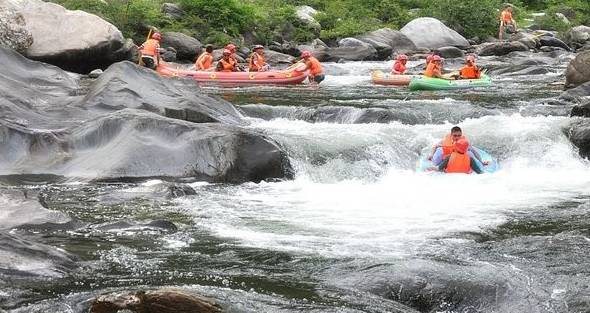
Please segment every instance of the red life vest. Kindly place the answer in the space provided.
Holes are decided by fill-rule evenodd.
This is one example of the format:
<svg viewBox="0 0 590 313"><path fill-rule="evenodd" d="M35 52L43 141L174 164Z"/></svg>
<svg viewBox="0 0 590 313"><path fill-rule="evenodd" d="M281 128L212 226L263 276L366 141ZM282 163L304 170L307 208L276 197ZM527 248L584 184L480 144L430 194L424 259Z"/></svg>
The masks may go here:
<svg viewBox="0 0 590 313"><path fill-rule="evenodd" d="M460 74L461 78L466 79L477 79L481 77L481 75L480 71L478 67L474 65L466 65L460 70Z"/></svg>
<svg viewBox="0 0 590 313"><path fill-rule="evenodd" d="M158 53L159 43L157 40L153 39L149 39L141 46L143 47L140 51L142 55L150 56L155 57Z"/></svg>
<svg viewBox="0 0 590 313"><path fill-rule="evenodd" d="M396 61L393 66L392 70L392 74L404 74L406 70L406 66L401 62L400 61Z"/></svg>
<svg viewBox="0 0 590 313"><path fill-rule="evenodd" d="M435 77L435 74L441 75L441 67L440 65L435 63L436 62L430 62L427 67L424 73L424 76L429 77Z"/></svg>
<svg viewBox="0 0 590 313"><path fill-rule="evenodd" d="M315 57L311 56L305 62L310 71L310 75L315 76L319 75L323 73L323 69L320 63Z"/></svg>
<svg viewBox="0 0 590 313"><path fill-rule="evenodd" d="M446 173L463 173L468 174L472 172L471 165L471 159L468 153L462 154L457 152L453 152L450 156L447 166L445 170Z"/></svg>

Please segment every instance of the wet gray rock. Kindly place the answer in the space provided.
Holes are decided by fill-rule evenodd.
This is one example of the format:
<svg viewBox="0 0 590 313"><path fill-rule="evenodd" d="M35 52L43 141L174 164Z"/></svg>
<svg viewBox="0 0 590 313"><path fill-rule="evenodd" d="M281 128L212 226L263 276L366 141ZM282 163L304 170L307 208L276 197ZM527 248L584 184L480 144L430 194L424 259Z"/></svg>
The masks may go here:
<svg viewBox="0 0 590 313"><path fill-rule="evenodd" d="M197 193L194 188L188 185L184 184L172 184L167 186L167 193L166 197L169 198L177 198L186 196L191 195L196 195Z"/></svg>
<svg viewBox="0 0 590 313"><path fill-rule="evenodd" d="M572 108L570 116L574 117L575 116L590 118L590 101L586 101L586 102L579 105L577 105Z"/></svg>
<svg viewBox="0 0 590 313"><path fill-rule="evenodd" d="M441 57L446 58L461 58L465 56L465 53L461 49L454 47L442 47L437 49L436 49Z"/></svg>
<svg viewBox="0 0 590 313"><path fill-rule="evenodd" d="M270 50L265 50L265 58L266 62L274 66L274 65L287 64L292 64L295 59L293 56Z"/></svg>
<svg viewBox="0 0 590 313"><path fill-rule="evenodd" d="M559 39L554 37L543 36L539 38L539 41L541 46L555 47L561 48L567 51L571 51L572 49L565 43Z"/></svg>
<svg viewBox="0 0 590 313"><path fill-rule="evenodd" d="M80 73L86 73L97 68L105 68L114 62L125 59L129 54L125 49L125 40L119 30L113 25L94 15L81 11L69 11L56 4L37 0L12 0L5 1L5 5L14 10L23 16L26 24L26 28L33 37L33 44L25 51L25 55L29 58L56 65L64 69Z"/></svg>
<svg viewBox="0 0 590 313"><path fill-rule="evenodd" d="M163 3L161 7L161 12L163 13L170 18L174 20L181 20L184 16L186 14L184 10L180 7L180 5L173 3Z"/></svg>
<svg viewBox="0 0 590 313"><path fill-rule="evenodd" d="M384 60L392 56L393 53L405 53L416 50L416 46L409 38L399 31L397 31L387 28L383 28L362 35L357 37L358 39L371 45L377 50L378 59Z"/></svg>
<svg viewBox="0 0 590 313"><path fill-rule="evenodd" d="M583 118L572 121L570 125L566 130L566 134L570 140L575 146L579 148L579 155L585 158L590 158L590 119L586 118Z"/></svg>
<svg viewBox="0 0 590 313"><path fill-rule="evenodd" d="M23 54L33 43L33 38L29 31L26 28L26 24L23 16L15 11L0 4L0 46L15 50Z"/></svg>
<svg viewBox="0 0 590 313"><path fill-rule="evenodd" d="M349 45L340 47L330 48L323 50L325 54L321 59L321 61L336 62L343 60L346 61L354 61L373 60L377 60L377 50L371 45L358 40L354 41L363 44L356 46L351 46Z"/></svg>
<svg viewBox="0 0 590 313"><path fill-rule="evenodd" d="M176 60L183 60L193 62L195 61L201 51L202 45L200 41L194 38L179 32L166 32L162 34L162 40L161 45L163 48L172 47L176 52Z"/></svg>
<svg viewBox="0 0 590 313"><path fill-rule="evenodd" d="M0 201L3 205L0 209L0 231L5 231L14 228L32 225L38 225L50 223L57 224L64 224L70 222L71 218L66 214L62 212L50 210L46 208L35 198L29 198L26 191L22 192L14 190L2 190L0 194Z"/></svg>
<svg viewBox="0 0 590 313"><path fill-rule="evenodd" d="M519 32L511 36L511 40L520 42L527 46L530 49L535 49L539 47L540 45L539 36L529 33L522 31Z"/></svg>
<svg viewBox="0 0 590 313"><path fill-rule="evenodd" d="M76 258L64 251L55 247L33 242L15 235L0 232L0 269L2 275L19 277L20 276L31 276L62 277L76 267Z"/></svg>
<svg viewBox="0 0 590 313"><path fill-rule="evenodd" d="M164 51L160 53L160 58L166 62L176 62L177 60L177 53L175 48L171 47L162 48L164 49Z"/></svg>
<svg viewBox="0 0 590 313"><path fill-rule="evenodd" d="M98 296L91 305L89 313L115 313L121 310L128 310L132 312L143 313L167 313L171 312L178 313L223 313L222 308L211 299L196 294L186 290L168 288L166 289L150 290L146 291L142 290L131 292L122 292Z"/></svg>
<svg viewBox="0 0 590 313"><path fill-rule="evenodd" d="M502 42L484 43L478 46L475 51L477 55L484 56L489 56L494 55L499 56L506 55L512 52L517 51L527 51L530 49L526 45L521 42L517 41L510 42Z"/></svg>
<svg viewBox="0 0 590 313"><path fill-rule="evenodd" d="M574 88L569 89L563 92L560 96L561 99L569 100L570 101L579 102L579 98L582 97L590 97L590 82L586 82Z"/></svg>
<svg viewBox="0 0 590 313"><path fill-rule="evenodd" d="M590 81L590 51L583 51L577 55L575 59L570 62L567 68L566 73L566 88L572 88L580 85L586 82Z"/></svg>
<svg viewBox="0 0 590 313"><path fill-rule="evenodd" d="M565 42L569 45L578 48L582 46L590 40L590 27L582 25L574 27L568 31L564 34Z"/></svg>
<svg viewBox="0 0 590 313"><path fill-rule="evenodd" d="M448 46L453 46L461 48L466 48L470 46L469 42L465 38L455 31L447 27L440 21L434 18L428 17L423 17L412 20L401 29L401 33L408 37L417 47L422 47L432 49Z"/></svg>

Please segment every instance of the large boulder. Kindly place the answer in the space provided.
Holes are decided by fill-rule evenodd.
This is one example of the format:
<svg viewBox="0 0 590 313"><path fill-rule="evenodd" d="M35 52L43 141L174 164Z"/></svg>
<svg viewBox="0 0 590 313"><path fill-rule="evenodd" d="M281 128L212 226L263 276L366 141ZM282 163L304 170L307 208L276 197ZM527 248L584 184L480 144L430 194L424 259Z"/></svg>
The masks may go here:
<svg viewBox="0 0 590 313"><path fill-rule="evenodd" d="M565 42L571 46L577 48L582 46L590 40L590 27L582 25L574 27L569 30L564 34Z"/></svg>
<svg viewBox="0 0 590 313"><path fill-rule="evenodd" d="M573 120L566 132L570 140L575 146L579 148L579 155L585 158L590 158L590 119L586 118Z"/></svg>
<svg viewBox="0 0 590 313"><path fill-rule="evenodd" d="M428 17L422 17L411 21L403 27L400 31L406 36L418 47L433 49L448 46L453 46L461 48L466 48L470 46L469 42L465 38L455 31L447 27L440 21L434 18Z"/></svg>
<svg viewBox="0 0 590 313"><path fill-rule="evenodd" d="M318 12L313 8L309 6L305 5L301 6L296 7L296 16L299 20L299 21L315 30L318 34L321 29L321 25L320 24L314 17Z"/></svg>
<svg viewBox="0 0 590 313"><path fill-rule="evenodd" d="M96 68L105 68L114 62L126 59L129 51L126 49L124 37L116 27L95 15L80 11L71 11L53 3L36 0L11 0L6 2L10 8L14 9L24 17L27 29L33 36L33 44L26 50L25 55L29 58L56 65L67 70L82 73L87 73Z"/></svg>
<svg viewBox="0 0 590 313"><path fill-rule="evenodd" d="M15 11L0 4L0 46L15 50L23 54L33 43L33 37L26 28L24 17Z"/></svg>
<svg viewBox="0 0 590 313"><path fill-rule="evenodd" d="M202 45L200 41L194 38L179 32L167 32L162 34L162 40L161 44L162 48L171 47L176 51L176 60L184 60L194 62L200 53L201 51Z"/></svg>
<svg viewBox="0 0 590 313"><path fill-rule="evenodd" d="M526 45L521 42L517 41L510 42L500 42L484 43L478 46L475 51L477 55L484 56L489 56L494 55L499 56L506 55L512 52L517 51L527 51L530 49Z"/></svg>
<svg viewBox="0 0 590 313"><path fill-rule="evenodd" d="M384 60L389 57L394 53L405 53L416 50L416 45L407 37L403 33L387 28L382 28L359 36L358 39L371 45L377 50L378 58Z"/></svg>
<svg viewBox="0 0 590 313"><path fill-rule="evenodd" d="M575 59L570 62L567 68L566 73L566 81L565 88L572 88L577 86L583 83L590 81L590 51L583 51L577 55Z"/></svg>
<svg viewBox="0 0 590 313"><path fill-rule="evenodd" d="M274 66L274 65L285 64L291 64L296 59L292 56L287 54L285 54L271 50L265 50L265 58L266 62Z"/></svg>

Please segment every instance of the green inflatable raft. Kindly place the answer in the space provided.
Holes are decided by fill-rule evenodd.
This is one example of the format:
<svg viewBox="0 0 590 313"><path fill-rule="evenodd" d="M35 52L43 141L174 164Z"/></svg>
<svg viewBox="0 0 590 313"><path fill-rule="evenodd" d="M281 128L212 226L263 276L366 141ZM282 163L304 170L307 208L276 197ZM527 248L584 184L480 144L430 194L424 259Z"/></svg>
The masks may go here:
<svg viewBox="0 0 590 313"><path fill-rule="evenodd" d="M490 77L486 75L482 75L482 77L478 79L444 80L446 79L433 78L422 76L413 78L410 82L409 89L413 91L420 90L448 90L461 89L490 86L493 83Z"/></svg>

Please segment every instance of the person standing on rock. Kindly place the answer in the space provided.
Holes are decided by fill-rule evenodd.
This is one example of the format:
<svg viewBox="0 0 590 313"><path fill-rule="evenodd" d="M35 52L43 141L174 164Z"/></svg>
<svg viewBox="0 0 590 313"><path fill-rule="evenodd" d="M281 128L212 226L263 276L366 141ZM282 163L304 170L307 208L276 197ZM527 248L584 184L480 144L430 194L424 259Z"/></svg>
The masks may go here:
<svg viewBox="0 0 590 313"><path fill-rule="evenodd" d="M253 52L248 61L249 65L249 71L252 72L259 72L266 71L269 69L269 65L265 62L264 51L264 47L261 45L255 45L253 48Z"/></svg>
<svg viewBox="0 0 590 313"><path fill-rule="evenodd" d="M500 18L499 35L498 39L503 40L504 33L515 33L517 32L517 28L515 20L514 20L512 15L513 11L512 5L508 4L507 4L501 14Z"/></svg>
<svg viewBox="0 0 590 313"><path fill-rule="evenodd" d="M194 66L196 70L204 71L208 71L212 69L212 65L214 60L213 53L213 46L209 44L205 46L205 52L202 53L197 59Z"/></svg>
<svg viewBox="0 0 590 313"><path fill-rule="evenodd" d="M320 63L316 58L311 55L311 52L307 51L302 51L301 57L306 67L309 71L308 81L312 84L318 84L322 82L325 78L322 67Z"/></svg>
<svg viewBox="0 0 590 313"><path fill-rule="evenodd" d="M152 34L151 38L142 44L138 49L141 54L141 60L144 66L151 69L155 70L160 62L160 58L159 54L160 50L160 46L161 34L157 32Z"/></svg>

